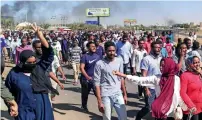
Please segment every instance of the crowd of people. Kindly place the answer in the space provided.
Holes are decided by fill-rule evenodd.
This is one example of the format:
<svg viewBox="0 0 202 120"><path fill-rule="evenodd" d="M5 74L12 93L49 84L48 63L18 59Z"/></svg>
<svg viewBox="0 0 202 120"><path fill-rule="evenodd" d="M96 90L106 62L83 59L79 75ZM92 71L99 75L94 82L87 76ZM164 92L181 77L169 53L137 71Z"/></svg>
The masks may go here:
<svg viewBox="0 0 202 120"><path fill-rule="evenodd" d="M9 60L16 65L8 74L5 80L5 85L1 79L1 96L8 105L11 116L15 117L15 120L54 120L53 112L51 102L54 101L59 94L57 86L64 90L64 86L58 78L58 72L60 73L63 80L67 80L63 67L70 66L73 70L74 79L71 83L76 86L81 84L81 109L88 113L88 95L92 89L97 100L98 109L103 115L103 120L111 120L112 107L116 110L119 120L127 120L127 113L126 109L127 99L127 89L126 80L138 85L138 93L139 99L145 99L145 106L137 113L136 120L140 120L149 113L157 120L176 119L189 120L202 120L202 73L201 68L202 50L196 36L190 32L189 36L183 40L179 37L176 41L172 31L159 33L155 32L136 33L132 31L70 31L65 33L50 31L41 31L37 25L33 23L32 28L34 32L6 31L2 32L1 37L1 74L3 73L5 65L5 60Z"/></svg>

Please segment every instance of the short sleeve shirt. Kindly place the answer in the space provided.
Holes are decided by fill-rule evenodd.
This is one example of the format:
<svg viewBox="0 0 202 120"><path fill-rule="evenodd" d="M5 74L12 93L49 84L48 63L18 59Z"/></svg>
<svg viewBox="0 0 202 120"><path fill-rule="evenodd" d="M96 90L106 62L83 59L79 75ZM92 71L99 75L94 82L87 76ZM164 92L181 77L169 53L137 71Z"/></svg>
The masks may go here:
<svg viewBox="0 0 202 120"><path fill-rule="evenodd" d="M158 75L160 75L161 74L160 69L160 62L162 58L161 56L155 58L154 56L150 54L151 55L146 55L148 56L144 57L141 63L141 67L140 68L144 70L147 70L147 76ZM152 89L154 89L153 87Z"/></svg>
<svg viewBox="0 0 202 120"><path fill-rule="evenodd" d="M91 53L87 53L83 55L80 62L81 63L85 64L85 68L84 68L87 74L91 77L95 76L94 75L94 69L96 62L100 60L100 58L96 53L90 54ZM82 74L82 79L85 79L86 81L86 79Z"/></svg>

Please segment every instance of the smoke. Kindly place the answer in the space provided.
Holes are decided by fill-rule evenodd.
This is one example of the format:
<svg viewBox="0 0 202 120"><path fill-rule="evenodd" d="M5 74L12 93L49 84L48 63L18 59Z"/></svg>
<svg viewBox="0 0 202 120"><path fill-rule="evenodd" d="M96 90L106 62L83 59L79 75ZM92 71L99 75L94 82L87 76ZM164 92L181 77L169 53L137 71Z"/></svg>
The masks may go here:
<svg viewBox="0 0 202 120"><path fill-rule="evenodd" d="M165 18L165 22L167 26L171 26L177 23L175 20L171 19Z"/></svg>
<svg viewBox="0 0 202 120"><path fill-rule="evenodd" d="M46 1L15 1L13 5L3 4L5 5L1 6L1 15L6 16L10 16L14 17L16 23L17 22L27 21L30 22L35 22L39 23L50 22L53 15L54 16L58 18L53 22L60 23L61 17L62 16L70 16L69 13L69 7L67 6L72 6L71 3L72 2L62 2L50 1L52 2Z"/></svg>
<svg viewBox="0 0 202 120"><path fill-rule="evenodd" d="M14 17L15 22L22 22L27 20L29 22L46 23L61 23L63 17L63 22L67 23L78 22L83 22L90 19L91 21L92 19L96 20L96 18L94 18L86 17L86 8L110 8L110 17L103 17L100 19L102 24L103 23L112 24L116 24L124 21L123 20L124 15L131 14L127 12L126 12L129 9L134 11L135 7L130 5L130 2L110 1L83 1L78 2L70 1L14 1L13 5L4 4L1 8L1 15L11 16ZM127 4L127 9L125 8L123 4ZM53 18L55 19L50 19Z"/></svg>

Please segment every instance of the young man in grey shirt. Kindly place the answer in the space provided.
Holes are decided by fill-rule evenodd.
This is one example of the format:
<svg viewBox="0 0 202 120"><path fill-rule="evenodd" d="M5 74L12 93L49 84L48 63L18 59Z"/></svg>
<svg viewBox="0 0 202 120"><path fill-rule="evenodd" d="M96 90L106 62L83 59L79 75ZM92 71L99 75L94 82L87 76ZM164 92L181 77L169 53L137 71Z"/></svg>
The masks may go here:
<svg viewBox="0 0 202 120"><path fill-rule="evenodd" d="M105 47L106 57L103 59L98 61L95 66L94 71L94 81L96 89L96 93L97 97L99 111L103 113L103 120L111 120L111 114L112 106L115 108L118 115L118 119L121 120L126 120L127 118L126 108L125 106L127 99L126 89L125 86L124 79L116 76L116 75L113 74L113 71L118 71L123 72L123 60L120 58L115 57L116 50L115 45L114 43L109 41L110 42L106 42L104 46ZM122 94L123 91L123 96Z"/></svg>

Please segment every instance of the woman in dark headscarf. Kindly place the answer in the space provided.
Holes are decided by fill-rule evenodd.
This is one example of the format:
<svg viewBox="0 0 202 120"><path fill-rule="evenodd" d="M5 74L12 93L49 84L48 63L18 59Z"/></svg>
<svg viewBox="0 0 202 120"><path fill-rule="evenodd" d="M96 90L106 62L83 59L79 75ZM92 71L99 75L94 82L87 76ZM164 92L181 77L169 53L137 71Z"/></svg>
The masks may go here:
<svg viewBox="0 0 202 120"><path fill-rule="evenodd" d="M176 110L181 101L180 92L180 80L178 76L176 76L176 75L179 70L179 66L170 58L163 58L160 63L160 70L162 74L162 75L151 76L147 77L142 77L127 75L125 75L121 73L116 71L114 74L119 75L117 76L125 77L129 80L133 82L142 86L154 86L156 90L157 96L157 97L154 102L153 102L151 107L152 111L152 116L157 119L160 120L166 120L169 114L175 110ZM180 116L181 118L183 117L181 116Z"/></svg>
<svg viewBox="0 0 202 120"><path fill-rule="evenodd" d="M37 26L36 25L31 27L36 31L39 38L40 38L42 45L42 50L44 54L43 55L41 59L42 60L37 63L36 64L36 59L34 55L33 51L27 50L23 51L20 55L20 64L19 64L10 71L7 77L6 81L6 85L15 98L16 101L19 107L18 111L19 113L17 117L15 117L15 120L54 120L53 113L50 101L48 95L49 90L57 92L52 88L50 81L46 78L46 72L47 68L52 64L54 54L52 49Z"/></svg>

